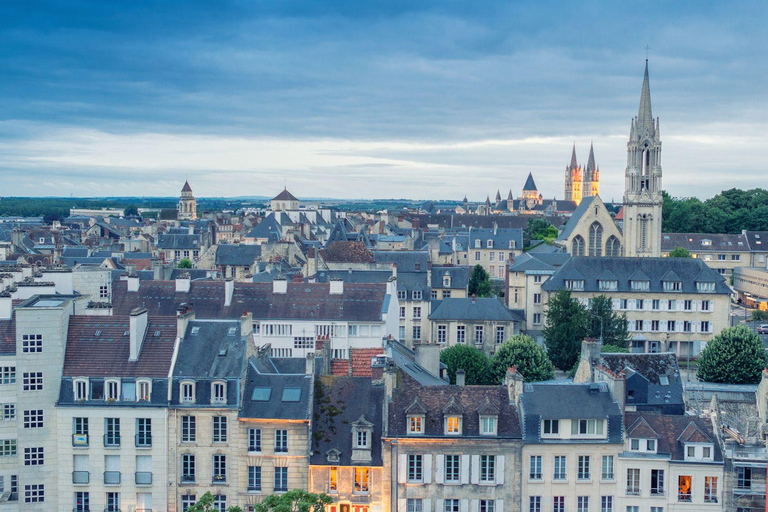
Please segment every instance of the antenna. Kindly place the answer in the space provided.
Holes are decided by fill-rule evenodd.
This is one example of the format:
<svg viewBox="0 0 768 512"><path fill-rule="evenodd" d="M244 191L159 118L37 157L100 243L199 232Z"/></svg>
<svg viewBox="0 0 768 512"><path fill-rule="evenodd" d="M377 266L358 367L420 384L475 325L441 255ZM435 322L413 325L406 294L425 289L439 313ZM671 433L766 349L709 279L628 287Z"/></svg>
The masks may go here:
<svg viewBox="0 0 768 512"><path fill-rule="evenodd" d="M648 54L650 47L646 44L647 45L643 48L646 50L646 62L648 59Z"/></svg>

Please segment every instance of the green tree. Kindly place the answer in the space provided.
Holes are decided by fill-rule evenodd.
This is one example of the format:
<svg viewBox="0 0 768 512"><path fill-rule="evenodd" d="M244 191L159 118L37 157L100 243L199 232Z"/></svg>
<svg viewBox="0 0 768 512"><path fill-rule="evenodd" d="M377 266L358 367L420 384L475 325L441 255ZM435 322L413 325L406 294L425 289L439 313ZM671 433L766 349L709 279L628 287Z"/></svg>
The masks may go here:
<svg viewBox="0 0 768 512"><path fill-rule="evenodd" d="M333 499L325 493L310 493L300 490L292 490L282 494L274 494L267 497L260 503L256 505L255 512L324 512L325 506L332 503Z"/></svg>
<svg viewBox="0 0 768 512"><path fill-rule="evenodd" d="M752 320L755 321L763 321L768 320L768 311L760 310L754 310L752 313Z"/></svg>
<svg viewBox="0 0 768 512"><path fill-rule="evenodd" d="M177 268L182 269L189 269L193 268L193 265L191 260L187 258L181 258L178 263Z"/></svg>
<svg viewBox="0 0 768 512"><path fill-rule="evenodd" d="M131 204L124 209L124 215L127 216L136 216L139 214L137 205Z"/></svg>
<svg viewBox="0 0 768 512"><path fill-rule="evenodd" d="M709 382L736 384L752 384L760 381L762 371L768 364L768 356L758 335L746 326L741 325L723 330L709 342L699 357L697 375L699 379Z"/></svg>
<svg viewBox="0 0 768 512"><path fill-rule="evenodd" d="M218 508L214 508L214 496L209 490L193 505L187 508L185 512L218 512ZM232 506L227 508L227 512L242 512L241 508L237 506Z"/></svg>
<svg viewBox="0 0 768 512"><path fill-rule="evenodd" d="M604 344L601 349L601 353L629 353L629 349L627 347L619 346L608 344L609 345Z"/></svg>
<svg viewBox="0 0 768 512"><path fill-rule="evenodd" d="M602 320L602 334L603 344L613 345L623 347L627 347L629 342L628 323L626 315L614 312L612 300L604 294L596 297L592 298L589 309L590 314L587 318L588 324L588 337L593 338L599 338L601 333L601 318Z"/></svg>
<svg viewBox="0 0 768 512"><path fill-rule="evenodd" d="M466 384L471 385L487 385L499 383L494 378L491 371L491 364L489 358L480 350L472 346L464 344L458 344L441 351L440 356L440 361L448 367L449 378L451 383L455 384L456 370L463 369L466 373Z"/></svg>
<svg viewBox="0 0 768 512"><path fill-rule="evenodd" d="M544 330L545 344L550 358L555 366L563 370L571 369L579 357L581 350L581 344L587 333L587 311L576 299L571 296L571 292L567 290L559 290L548 299L546 311L547 317Z"/></svg>
<svg viewBox="0 0 768 512"><path fill-rule="evenodd" d="M513 336L496 351L491 360L492 369L497 382L501 382L509 367L516 366L518 371L523 377L525 382L534 382L554 379L554 366L544 349L539 346L532 338L526 335L520 334Z"/></svg>
<svg viewBox="0 0 768 512"><path fill-rule="evenodd" d="M523 239L524 247L529 246L532 240L547 240L556 238L558 235L558 229L546 219L542 217L532 217L529 221L523 233Z"/></svg>
<svg viewBox="0 0 768 512"><path fill-rule="evenodd" d="M688 250L684 248L678 247L674 249L669 253L669 257L686 258L691 258L691 256Z"/></svg>
<svg viewBox="0 0 768 512"><path fill-rule="evenodd" d="M468 282L468 291L470 295L474 295L478 297L486 297L490 295L491 291L491 281L488 273L482 266L478 264L473 269Z"/></svg>

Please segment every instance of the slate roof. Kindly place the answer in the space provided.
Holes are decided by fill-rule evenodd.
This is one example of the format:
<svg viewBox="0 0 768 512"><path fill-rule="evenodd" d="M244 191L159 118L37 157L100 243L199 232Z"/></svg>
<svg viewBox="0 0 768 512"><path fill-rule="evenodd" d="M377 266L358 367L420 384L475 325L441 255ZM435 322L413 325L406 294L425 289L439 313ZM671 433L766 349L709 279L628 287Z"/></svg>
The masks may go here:
<svg viewBox="0 0 768 512"><path fill-rule="evenodd" d="M443 285L443 278L447 275L451 277L449 289L467 289L469 276L469 267L463 266L433 266L431 269L431 281L434 288L445 288Z"/></svg>
<svg viewBox="0 0 768 512"><path fill-rule="evenodd" d="M382 466L382 413L385 396L383 385L373 383L371 378L322 376L316 380L314 394L314 419L312 425L312 438L310 464L315 465L350 466L355 465L351 459L353 444L352 425L362 418L373 425L372 437L370 441L371 451L371 462L358 462L361 466ZM338 450L339 461L329 462L327 453L332 450Z"/></svg>
<svg viewBox="0 0 768 512"><path fill-rule="evenodd" d="M524 430L525 442L533 444L548 443L623 443L622 413L618 403L614 401L605 383L589 384L553 383L524 384L524 391L521 397L521 410L524 420ZM607 440L541 440L540 425L542 419L608 419Z"/></svg>
<svg viewBox="0 0 768 512"><path fill-rule="evenodd" d="M438 301L434 301L432 312L428 318L433 321L442 320L487 321L517 322L521 321L513 315L500 301L495 298L449 298Z"/></svg>
<svg viewBox="0 0 768 512"><path fill-rule="evenodd" d="M749 247L751 251L768 251L768 231L745 231L744 235L747 241Z"/></svg>
<svg viewBox="0 0 768 512"><path fill-rule="evenodd" d="M583 198L572 214L562 231L557 238L558 241L567 240L584 215L589 209L596 196L588 196L590 197Z"/></svg>
<svg viewBox="0 0 768 512"><path fill-rule="evenodd" d="M413 350L407 347L402 343L396 340L387 340L385 350L387 357L391 359L397 367L407 375L412 380L423 386L440 386L449 384L445 381L427 371L421 366L415 362L415 354ZM442 362L440 367L444 366Z"/></svg>
<svg viewBox="0 0 768 512"><path fill-rule="evenodd" d="M192 192L192 190L187 180L185 183L181 191L184 192Z"/></svg>
<svg viewBox="0 0 768 512"><path fill-rule="evenodd" d="M0 355L16 355L16 325L15 316L14 314L10 320L0 320Z"/></svg>
<svg viewBox="0 0 768 512"><path fill-rule="evenodd" d="M175 317L154 317L150 316L147 329L138 359L134 362L129 361L130 342L129 333L129 318L126 314L105 317L99 316L70 316L63 372L64 377L153 377L162 378L168 376L175 343L177 323Z"/></svg>
<svg viewBox="0 0 768 512"><path fill-rule="evenodd" d="M471 228L493 228L494 224L501 228L518 228L525 229L530 219L538 217L519 215L469 215L447 214L415 214L410 217L412 221L417 219L421 226L434 225L442 229ZM557 227L561 226L564 222L563 218L559 216L540 216Z"/></svg>
<svg viewBox="0 0 768 512"><path fill-rule="evenodd" d="M282 192L272 199L272 201L300 201L294 196L285 188Z"/></svg>
<svg viewBox="0 0 768 512"><path fill-rule="evenodd" d="M222 244L217 247L215 261L215 265L240 266L250 266L261 257L261 245L237 244Z"/></svg>
<svg viewBox="0 0 768 512"><path fill-rule="evenodd" d="M458 438L477 438L492 439L494 436L479 436L479 409L484 410L489 408L498 411L497 434L496 438L517 439L522 438L518 411L514 404L510 404L506 386L460 386L454 385L432 386L421 386L409 376L404 375L402 381L395 390L389 410L389 436L416 437L407 433L407 418L408 412L414 404L425 416L425 434L417 437L444 438L456 438L444 435L444 412L449 404L463 411L462 426L462 435Z"/></svg>
<svg viewBox="0 0 768 512"><path fill-rule="evenodd" d="M647 394L644 390L638 389L633 397L627 396L626 401L627 405L650 405L660 407L667 407L684 403L683 394L683 386L677 359L674 353L665 353L643 354L637 353L618 353L614 354L602 354L598 363L607 368L614 374L624 371L628 381L627 388L634 387L629 382L635 374L647 380ZM665 383L661 382L660 376L664 376ZM663 412L671 412L669 409Z"/></svg>
<svg viewBox="0 0 768 512"><path fill-rule="evenodd" d="M320 255L325 262L330 263L375 263L374 257L364 242L333 242L325 248L319 251Z"/></svg>
<svg viewBox="0 0 768 512"><path fill-rule="evenodd" d="M669 252L679 247L687 250L692 253L725 251L730 252L749 252L750 248L748 238L743 234L713 234L691 233L662 233L661 248L661 252Z"/></svg>
<svg viewBox="0 0 768 512"><path fill-rule="evenodd" d="M564 281L580 273L584 280L584 291L589 292L612 293L599 291L598 276L606 270L610 270L618 279L618 292L647 293L656 293L663 292L663 277L671 272L683 282L681 292L666 292L670 293L698 293L695 282L715 282L715 294L730 294L730 290L720 274L706 265L702 260L691 258L633 258L611 257L572 257L564 264L542 285L542 290L555 291L566 286ZM651 278L650 289L645 292L631 289L630 278L638 269Z"/></svg>
<svg viewBox="0 0 768 512"><path fill-rule="evenodd" d="M537 188L533 179L532 175L533 174L529 172L529 174L524 185L523 190L526 191L537 191Z"/></svg>
<svg viewBox="0 0 768 512"><path fill-rule="evenodd" d="M687 435L696 435L696 439L690 442L712 442L714 450L713 454L715 463L722 463L723 457L710 419L695 416L679 415L668 415L649 412L626 412L625 422L627 429L627 438L633 437L633 430L641 425L644 420L659 436L657 447L657 453L670 455L671 460L681 461L685 460L684 441Z"/></svg>
<svg viewBox="0 0 768 512"><path fill-rule="evenodd" d="M407 293L407 299L412 300L412 292L415 290L422 290L422 300L429 300L430 294L430 288L428 285L428 275L426 270L423 272L398 272L396 284L398 290L405 290Z"/></svg>
<svg viewBox="0 0 768 512"><path fill-rule="evenodd" d="M264 219L248 233L245 237L250 238L265 239L269 241L279 241L282 233L281 228L276 219L274 213L272 213Z"/></svg>
<svg viewBox="0 0 768 512"><path fill-rule="evenodd" d="M316 282L329 282L330 279L341 279L346 283L386 283L393 275L391 271L387 270L353 270L319 270L314 276Z"/></svg>
<svg viewBox="0 0 768 512"><path fill-rule="evenodd" d="M388 251L376 250L372 252L375 263L390 263L397 266L398 275L402 272L427 272L429 263L429 251Z"/></svg>
<svg viewBox="0 0 768 512"><path fill-rule="evenodd" d="M386 284L345 284L343 294L329 295L330 285L325 283L287 283L287 294L272 294L273 283L257 283L235 282L231 307L224 307L225 294L223 281L202 280L191 282L189 293L176 292L174 281L142 281L138 292L128 292L126 281L114 282L112 288L112 303L115 314L129 314L135 307L147 307L150 316L174 316L180 305L185 302L195 311L197 318L240 318L245 311L252 311L254 319L262 320L273 319L299 319L365 321L380 321L386 297Z"/></svg>
<svg viewBox="0 0 768 512"><path fill-rule="evenodd" d="M183 249L196 250L201 249L201 245L200 236L196 234L163 234L158 237L157 245L158 249L169 250Z"/></svg>
<svg viewBox="0 0 768 512"><path fill-rule="evenodd" d="M476 240L480 240L480 248L486 249L490 248L496 250L523 249L523 230L520 228L498 228L494 234L494 229L481 228L477 229L473 228L469 232L468 250L476 249ZM488 248L488 240L492 240L493 246ZM510 248L510 241L514 243Z"/></svg>
<svg viewBox="0 0 768 512"><path fill-rule="evenodd" d="M312 376L305 373L306 361L300 358L281 360L267 356L257 357L252 355L248 360L248 365L242 405L239 414L239 418L305 420L310 421L310 404L312 389ZM299 400L290 402L282 400L284 388L300 388ZM252 399L254 395L254 388L269 388L269 396L267 400L256 401Z"/></svg>

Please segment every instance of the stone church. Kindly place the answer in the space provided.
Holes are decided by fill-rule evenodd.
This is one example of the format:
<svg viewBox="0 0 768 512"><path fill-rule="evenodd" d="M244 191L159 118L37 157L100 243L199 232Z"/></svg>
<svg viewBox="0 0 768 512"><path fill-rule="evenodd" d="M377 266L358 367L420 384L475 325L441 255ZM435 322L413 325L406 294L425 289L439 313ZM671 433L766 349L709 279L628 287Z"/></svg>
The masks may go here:
<svg viewBox="0 0 768 512"><path fill-rule="evenodd" d="M575 143L572 152L571 162L566 168L565 175L564 199L579 205L583 199L599 194L599 168L595 162L594 149L591 143L587 164L585 168L578 164L576 154Z"/></svg>

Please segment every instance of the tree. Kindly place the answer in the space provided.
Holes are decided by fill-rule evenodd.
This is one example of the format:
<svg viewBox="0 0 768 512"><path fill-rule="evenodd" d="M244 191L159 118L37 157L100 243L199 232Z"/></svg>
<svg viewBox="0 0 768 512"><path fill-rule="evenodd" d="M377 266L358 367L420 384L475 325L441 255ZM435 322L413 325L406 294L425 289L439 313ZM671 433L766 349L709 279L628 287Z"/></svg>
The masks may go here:
<svg viewBox="0 0 768 512"><path fill-rule="evenodd" d="M768 320L768 311L760 310L754 310L752 313L752 320L755 321L763 321Z"/></svg>
<svg viewBox="0 0 768 512"><path fill-rule="evenodd" d="M619 346L608 344L609 345L604 344L601 349L601 353L629 353L629 349L627 347Z"/></svg>
<svg viewBox="0 0 768 512"><path fill-rule="evenodd" d="M468 284L468 291L470 295L474 295L480 297L486 297L490 295L491 289L491 284L488 272L479 264L473 268Z"/></svg>
<svg viewBox="0 0 768 512"><path fill-rule="evenodd" d="M688 250L684 248L678 247L674 249L669 253L669 257L686 258L691 258L691 256Z"/></svg>
<svg viewBox="0 0 768 512"><path fill-rule="evenodd" d="M255 512L324 512L325 506L332 503L333 499L325 493L315 494L300 490L292 490L282 494L274 494L267 497L260 503L256 505Z"/></svg>
<svg viewBox="0 0 768 512"><path fill-rule="evenodd" d="M520 334L513 336L496 351L491 360L492 369L497 381L501 382L509 367L516 366L518 372L522 375L525 382L537 382L554 378L554 366L544 349L539 346L530 336Z"/></svg>
<svg viewBox="0 0 768 512"><path fill-rule="evenodd" d="M571 292L567 290L560 290L549 298L547 305L547 317L544 330L545 342L550 359L557 367L563 370L571 369L580 356L581 344L587 333L587 311L576 299L571 297Z"/></svg>
<svg viewBox="0 0 768 512"><path fill-rule="evenodd" d="M214 508L214 496L209 490L193 505L187 508L185 512L218 512L219 508ZM232 506L227 509L227 512L242 512L241 508L237 506Z"/></svg>
<svg viewBox="0 0 768 512"><path fill-rule="evenodd" d="M532 240L544 240L553 239L558 236L558 229L546 219L541 217L534 217L529 220L528 224L523 233L523 239L524 247L529 246Z"/></svg>
<svg viewBox="0 0 768 512"><path fill-rule="evenodd" d="M177 268L182 269L189 269L193 268L193 265L191 260L187 258L181 258L178 263Z"/></svg>
<svg viewBox="0 0 768 512"><path fill-rule="evenodd" d="M725 329L711 340L699 356L697 375L699 379L709 382L736 384L751 384L760 382L762 371L768 364L768 356L758 335L746 326L742 325Z"/></svg>
<svg viewBox="0 0 768 512"><path fill-rule="evenodd" d="M464 344L458 344L441 351L440 356L440 361L448 367L449 378L451 383L455 384L456 371L462 368L466 373L466 384L471 385L487 385L499 383L492 374L490 360L482 351L474 347Z"/></svg>
<svg viewBox="0 0 768 512"><path fill-rule="evenodd" d="M587 319L589 327L587 336L591 338L599 338L601 333L601 318L602 320L602 334L603 344L613 345L623 347L627 347L629 342L628 323L626 315L614 312L612 300L604 294L596 297L592 298Z"/></svg>
<svg viewBox="0 0 768 512"><path fill-rule="evenodd" d="M124 211L124 216L135 216L139 215L138 208L136 205L130 204L132 205L127 206Z"/></svg>

